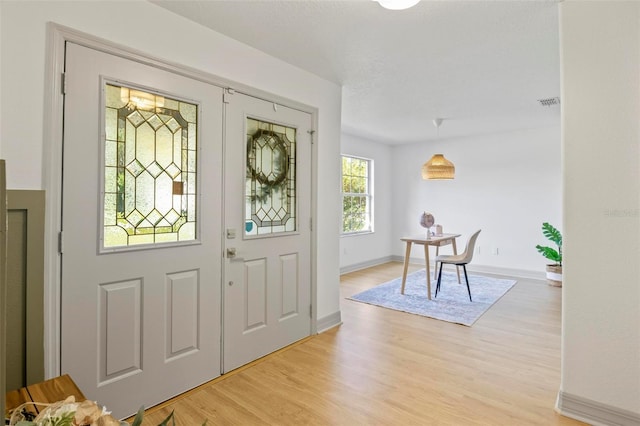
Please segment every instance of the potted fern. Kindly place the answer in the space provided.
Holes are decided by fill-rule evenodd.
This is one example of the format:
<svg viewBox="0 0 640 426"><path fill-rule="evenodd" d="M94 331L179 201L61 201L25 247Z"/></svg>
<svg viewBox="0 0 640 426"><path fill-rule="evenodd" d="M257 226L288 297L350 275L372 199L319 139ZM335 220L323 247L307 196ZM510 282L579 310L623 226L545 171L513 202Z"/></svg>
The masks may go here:
<svg viewBox="0 0 640 426"><path fill-rule="evenodd" d="M562 285L562 234L553 226L545 221L542 226L542 232L545 237L556 245L557 249L552 247L536 245L536 249L546 258L554 262L553 264L547 264L546 269L546 277L549 284L554 286L561 287Z"/></svg>

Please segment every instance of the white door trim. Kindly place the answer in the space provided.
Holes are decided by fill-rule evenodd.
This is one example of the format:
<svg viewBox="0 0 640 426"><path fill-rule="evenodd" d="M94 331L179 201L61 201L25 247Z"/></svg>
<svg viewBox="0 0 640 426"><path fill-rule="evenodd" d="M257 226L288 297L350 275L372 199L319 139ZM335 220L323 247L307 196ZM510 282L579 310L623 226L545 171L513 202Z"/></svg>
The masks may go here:
<svg viewBox="0 0 640 426"><path fill-rule="evenodd" d="M318 126L318 109L314 107L216 76L212 74L161 59L127 47L73 29L50 21L47 26L47 43L45 65L45 90L43 128L43 178L42 187L46 190L45 245L44 309L44 337L45 378L51 378L60 375L60 307L61 269L58 242L58 235L61 228L62 176L62 162L63 86L62 75L64 71L65 45L67 41L117 56L149 65L200 81L224 88L232 88L238 92L312 114L312 129L315 133ZM313 312L311 323L311 334L317 333L317 234L315 225L311 233L311 293ZM316 132L312 146L312 190L311 213L313 224L317 223L317 156Z"/></svg>

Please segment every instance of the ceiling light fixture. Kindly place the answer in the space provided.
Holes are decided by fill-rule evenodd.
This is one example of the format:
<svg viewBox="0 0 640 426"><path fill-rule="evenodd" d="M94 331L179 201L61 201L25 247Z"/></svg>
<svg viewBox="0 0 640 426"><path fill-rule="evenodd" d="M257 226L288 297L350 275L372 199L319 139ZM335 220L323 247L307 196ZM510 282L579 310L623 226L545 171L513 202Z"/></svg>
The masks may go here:
<svg viewBox="0 0 640 426"><path fill-rule="evenodd" d="M422 166L422 178L425 180L443 180L454 179L455 171L455 167L453 163L445 158L442 154L436 154ZM437 130L437 136L439 136L439 128L442 123L443 119L439 118L435 118L433 123Z"/></svg>
<svg viewBox="0 0 640 426"><path fill-rule="evenodd" d="M402 10L407 9L417 4L421 0L377 0L378 3L383 7L390 10Z"/></svg>

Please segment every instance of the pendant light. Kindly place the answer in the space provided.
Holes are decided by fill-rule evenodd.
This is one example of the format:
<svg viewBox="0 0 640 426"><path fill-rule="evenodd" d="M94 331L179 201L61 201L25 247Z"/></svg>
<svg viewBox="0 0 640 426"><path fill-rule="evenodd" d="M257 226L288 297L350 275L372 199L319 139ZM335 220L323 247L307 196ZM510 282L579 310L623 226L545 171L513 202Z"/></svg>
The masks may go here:
<svg viewBox="0 0 640 426"><path fill-rule="evenodd" d="M454 179L455 171L455 167L453 163L448 160L441 154L434 154L422 167L422 178L425 180L443 180ZM433 123L437 130L437 136L439 136L439 128L442 123L443 119L439 118L435 118Z"/></svg>

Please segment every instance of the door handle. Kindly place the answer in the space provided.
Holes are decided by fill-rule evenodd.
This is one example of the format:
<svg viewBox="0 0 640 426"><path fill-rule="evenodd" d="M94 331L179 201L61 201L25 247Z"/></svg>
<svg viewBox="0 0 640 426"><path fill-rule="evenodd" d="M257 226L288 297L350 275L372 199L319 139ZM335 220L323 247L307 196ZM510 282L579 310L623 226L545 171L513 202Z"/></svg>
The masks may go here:
<svg viewBox="0 0 640 426"><path fill-rule="evenodd" d="M234 261L242 261L245 259L237 256L238 253L236 248L235 247L231 247L226 249L226 257L231 260Z"/></svg>

